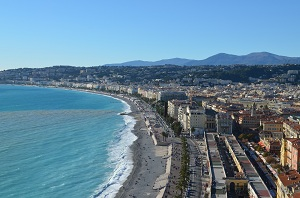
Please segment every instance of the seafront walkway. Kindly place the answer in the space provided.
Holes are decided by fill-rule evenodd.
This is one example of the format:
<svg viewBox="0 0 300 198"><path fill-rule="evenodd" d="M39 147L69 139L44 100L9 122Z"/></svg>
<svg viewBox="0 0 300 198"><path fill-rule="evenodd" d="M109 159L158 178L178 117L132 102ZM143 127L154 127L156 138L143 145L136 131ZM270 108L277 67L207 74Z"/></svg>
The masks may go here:
<svg viewBox="0 0 300 198"><path fill-rule="evenodd" d="M165 194L166 187L169 181L169 177L171 170L171 162L172 156L171 158L172 152L172 145L169 145L168 148L168 155L164 157L167 159L166 166L166 173L162 175L158 178L157 179L154 185L153 189L157 189L160 190L160 191L156 198L163 198L164 192Z"/></svg>
<svg viewBox="0 0 300 198"><path fill-rule="evenodd" d="M160 166L165 167L165 172L157 177L153 184L149 183L149 185L153 185L152 189L157 192L157 198L172 198L177 197L181 195L181 191L176 187L179 182L181 165L181 160L182 144L180 138L175 138L174 135L159 115L152 109L150 105L139 99L130 97L123 96L128 100L129 100L135 104L137 108L140 112L141 120L144 120L148 133L142 133L147 134L153 139L153 144L156 145L154 149L157 157L161 157L163 164ZM170 136L166 138L162 137L162 132L171 132ZM146 195L152 196L153 194L147 193ZM151 167L147 166L147 171ZM197 152L196 147L195 148L195 152ZM186 192L182 192L183 194Z"/></svg>
<svg viewBox="0 0 300 198"><path fill-rule="evenodd" d="M181 165L181 157L182 147L181 140L178 138L174 138L174 142L172 144L172 150L170 162L170 173L168 178L168 182L165 189L163 197L166 198L173 198L180 195L181 193L179 189L175 186L178 184L179 180L179 176Z"/></svg>
<svg viewBox="0 0 300 198"><path fill-rule="evenodd" d="M164 157L167 159L166 164L166 172L158 177L155 182L153 186L153 190L160 190L156 198L173 198L181 195L181 191L176 187L179 182L181 165L181 160L182 144L180 138L175 138L171 130L169 130L167 126L160 116L147 104L143 101L137 99L133 99L138 108L142 113L144 117L143 118L147 127L149 131L149 135L153 138L153 143L156 145L162 145L160 144L168 145L168 154ZM201 191L201 181L199 181L200 175L201 167L198 168L197 174L192 174L191 177L193 177L193 188L195 188L194 193L195 197L200 197ZM166 139L162 138L161 131L171 132L170 137ZM198 153L198 147L194 145L193 151L194 155L198 157L201 153ZM159 134L154 132L158 128L162 129ZM183 194L186 192L182 192Z"/></svg>
<svg viewBox="0 0 300 198"><path fill-rule="evenodd" d="M159 192L158 193L157 197L165 197L164 194L170 188L167 186L171 186L172 191L175 191L175 185L169 185L171 174L178 175L176 178L179 177L179 173L180 167L180 157L173 156L174 150L181 149L181 146L176 145L172 144L174 138L166 138L168 139L162 138L162 133L155 133L155 130L159 132L158 128L163 131L167 128L163 124L162 119L158 115L151 107L151 106L147 104L143 101L135 98L126 98L126 99L131 101L135 104L137 108L141 113L141 119L144 120L146 126L147 126L148 134L153 140L153 144L157 146L155 146L155 155L162 158L166 163L160 166L165 167L165 172L156 178L156 180L153 185L152 189ZM180 139L175 140L180 142ZM175 166L179 168L174 169ZM165 146L159 146L163 144ZM172 182L175 179L173 178ZM174 157L176 158L174 161ZM174 165L175 161L176 165ZM174 196L169 196L172 197ZM173 164L173 168L172 167Z"/></svg>

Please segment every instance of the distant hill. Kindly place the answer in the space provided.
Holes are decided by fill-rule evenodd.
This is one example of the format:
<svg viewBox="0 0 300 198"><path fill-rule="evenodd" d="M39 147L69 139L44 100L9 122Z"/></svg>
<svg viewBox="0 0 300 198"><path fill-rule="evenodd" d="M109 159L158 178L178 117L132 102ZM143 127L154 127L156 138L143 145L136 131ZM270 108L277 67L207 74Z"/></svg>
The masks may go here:
<svg viewBox="0 0 300 198"><path fill-rule="evenodd" d="M157 61L152 61L154 62L149 61L145 61L139 60L126 62L122 63L112 64L106 64L106 66L148 66L163 65L170 64L175 65L183 65L181 66L185 65L190 62L195 60L187 59L177 58L174 58L170 59L165 59Z"/></svg>
<svg viewBox="0 0 300 198"><path fill-rule="evenodd" d="M195 60L179 58L165 59L158 61L144 61L140 60L121 63L111 64L106 64L106 66L146 66L165 65L167 64L183 66L188 66L211 65L233 65L237 64L252 65L269 65L292 64L300 64L300 57L292 57L282 56L266 52L254 52L256 53L251 53L247 55L240 55L242 56L228 54L224 53L220 53L207 58L203 60Z"/></svg>

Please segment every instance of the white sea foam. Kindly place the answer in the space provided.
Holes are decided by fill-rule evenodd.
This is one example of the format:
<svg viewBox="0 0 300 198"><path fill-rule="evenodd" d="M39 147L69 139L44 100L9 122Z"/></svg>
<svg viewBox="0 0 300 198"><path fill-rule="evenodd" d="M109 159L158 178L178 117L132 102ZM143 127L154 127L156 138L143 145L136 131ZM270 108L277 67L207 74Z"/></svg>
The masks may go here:
<svg viewBox="0 0 300 198"><path fill-rule="evenodd" d="M125 126L119 133L116 139L112 142L110 147L108 148L109 154L109 166L113 167L114 171L106 181L105 183L100 185L91 197L114 197L117 193L120 188L130 174L133 168L132 152L130 149L130 147L137 138L132 132L136 121L133 117L126 115L123 116L125 122ZM131 112L130 107L127 103L121 100L125 105L125 112Z"/></svg>
<svg viewBox="0 0 300 198"><path fill-rule="evenodd" d="M62 187L66 184L64 183L50 187L50 189L54 189L57 188Z"/></svg>

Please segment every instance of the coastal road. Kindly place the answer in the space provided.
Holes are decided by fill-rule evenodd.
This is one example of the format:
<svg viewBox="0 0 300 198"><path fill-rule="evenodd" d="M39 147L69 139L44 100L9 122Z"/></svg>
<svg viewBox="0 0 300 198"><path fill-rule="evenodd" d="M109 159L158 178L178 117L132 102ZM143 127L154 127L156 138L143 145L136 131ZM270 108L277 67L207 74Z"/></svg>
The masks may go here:
<svg viewBox="0 0 300 198"><path fill-rule="evenodd" d="M167 124L163 118L157 113L155 113L156 115L157 120L161 125L164 129L166 133L167 132L168 133L170 137L175 137L174 132Z"/></svg>
<svg viewBox="0 0 300 198"><path fill-rule="evenodd" d="M202 183L201 176L202 178L202 173L201 169L202 165L202 160L196 144L190 139L187 139L190 151L190 179L189 186L186 193L186 197L201 197Z"/></svg>
<svg viewBox="0 0 300 198"><path fill-rule="evenodd" d="M167 124L163 118L151 107L151 105L142 100L140 100L139 105L145 112L145 113L155 115L157 123L159 123L162 128L163 128L165 132L169 134L170 137L175 137L174 132Z"/></svg>

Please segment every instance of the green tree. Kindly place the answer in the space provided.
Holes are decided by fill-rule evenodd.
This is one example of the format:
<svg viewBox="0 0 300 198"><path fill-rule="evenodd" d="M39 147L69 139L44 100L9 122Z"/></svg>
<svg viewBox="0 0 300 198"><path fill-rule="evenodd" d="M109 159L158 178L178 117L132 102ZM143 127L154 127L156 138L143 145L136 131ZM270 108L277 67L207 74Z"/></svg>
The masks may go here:
<svg viewBox="0 0 300 198"><path fill-rule="evenodd" d="M180 123L178 122L174 122L171 126L171 127L173 130L176 136L179 137L181 135L182 127Z"/></svg>
<svg viewBox="0 0 300 198"><path fill-rule="evenodd" d="M269 156L269 153L268 152L264 152L263 155L263 157L265 157Z"/></svg>
<svg viewBox="0 0 300 198"><path fill-rule="evenodd" d="M271 156L270 156L266 157L266 159L267 163L271 164L276 162L275 158Z"/></svg>
<svg viewBox="0 0 300 198"><path fill-rule="evenodd" d="M166 141L168 136L168 133L164 132L162 132L163 140L164 141Z"/></svg>
<svg viewBox="0 0 300 198"><path fill-rule="evenodd" d="M193 126L191 129L192 134L193 133L195 132L195 128Z"/></svg>

